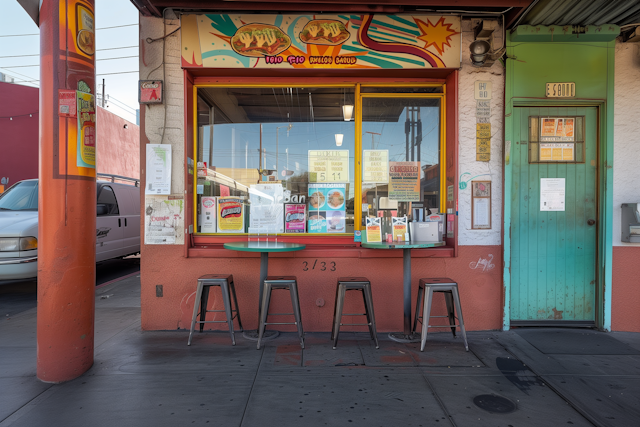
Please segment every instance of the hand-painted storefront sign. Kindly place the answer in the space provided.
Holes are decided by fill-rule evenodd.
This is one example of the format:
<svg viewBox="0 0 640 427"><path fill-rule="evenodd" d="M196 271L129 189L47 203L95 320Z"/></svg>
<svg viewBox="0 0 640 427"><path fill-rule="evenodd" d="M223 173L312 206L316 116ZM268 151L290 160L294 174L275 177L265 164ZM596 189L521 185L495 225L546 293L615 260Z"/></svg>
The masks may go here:
<svg viewBox="0 0 640 427"><path fill-rule="evenodd" d="M350 68L373 69L434 68L460 68L461 22L459 17L432 15L279 15L194 14L181 16L182 51L182 67L187 68L199 67L212 68Z"/></svg>

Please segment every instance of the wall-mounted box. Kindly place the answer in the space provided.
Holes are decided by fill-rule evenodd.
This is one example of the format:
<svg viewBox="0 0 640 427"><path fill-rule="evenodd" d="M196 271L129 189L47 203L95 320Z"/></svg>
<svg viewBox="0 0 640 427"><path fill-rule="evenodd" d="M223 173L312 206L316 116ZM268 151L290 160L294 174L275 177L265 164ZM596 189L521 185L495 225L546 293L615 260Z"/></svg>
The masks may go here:
<svg viewBox="0 0 640 427"><path fill-rule="evenodd" d="M627 203L622 205L621 236L621 241L635 243L640 243L640 218L639 203Z"/></svg>

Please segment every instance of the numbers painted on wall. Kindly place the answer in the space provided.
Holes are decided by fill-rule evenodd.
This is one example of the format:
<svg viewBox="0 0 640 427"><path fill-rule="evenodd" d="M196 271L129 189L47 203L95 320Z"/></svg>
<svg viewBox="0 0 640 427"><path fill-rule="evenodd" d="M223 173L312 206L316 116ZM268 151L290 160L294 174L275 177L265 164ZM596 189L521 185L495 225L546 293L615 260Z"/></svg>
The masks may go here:
<svg viewBox="0 0 640 427"><path fill-rule="evenodd" d="M312 262L304 261L302 263L303 267L302 270L305 271L315 270L324 271L336 271L337 267L336 262L332 261L320 261L317 259Z"/></svg>

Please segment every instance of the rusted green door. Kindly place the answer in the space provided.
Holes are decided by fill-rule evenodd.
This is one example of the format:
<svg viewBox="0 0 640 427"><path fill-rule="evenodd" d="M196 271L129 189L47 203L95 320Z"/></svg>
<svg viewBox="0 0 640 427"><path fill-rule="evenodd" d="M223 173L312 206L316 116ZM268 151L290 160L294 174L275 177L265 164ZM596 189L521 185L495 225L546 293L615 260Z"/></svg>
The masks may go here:
<svg viewBox="0 0 640 427"><path fill-rule="evenodd" d="M597 109L592 107L570 108L514 108L514 130L511 147L511 160L513 164L513 182L511 194L511 278L510 315L512 325L528 324L589 323L595 322L596 293L597 167Z"/></svg>

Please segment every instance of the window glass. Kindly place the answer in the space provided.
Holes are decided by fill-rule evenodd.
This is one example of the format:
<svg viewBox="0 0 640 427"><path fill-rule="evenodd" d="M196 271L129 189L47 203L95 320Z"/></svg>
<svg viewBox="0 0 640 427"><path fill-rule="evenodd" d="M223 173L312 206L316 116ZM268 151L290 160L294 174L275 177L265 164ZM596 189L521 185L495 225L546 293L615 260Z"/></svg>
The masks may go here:
<svg viewBox="0 0 640 427"><path fill-rule="evenodd" d="M103 186L100 191L97 201L98 205L102 204L106 206L107 210L103 215L115 215L119 214L118 204L113 190L110 186Z"/></svg>
<svg viewBox="0 0 640 427"><path fill-rule="evenodd" d="M22 210L38 211L38 181L34 180L32 181L22 181L15 184L2 194L0 196L0 210L13 210L17 211Z"/></svg>
<svg viewBox="0 0 640 427"><path fill-rule="evenodd" d="M441 212L440 199L441 178L440 98L362 97L362 124L363 172L361 201L362 205L362 226L366 225L366 217L380 217L387 218L406 215L410 219L423 220L425 215Z"/></svg>
<svg viewBox="0 0 640 427"><path fill-rule="evenodd" d="M198 203L197 213L198 233L252 232L287 233L354 233L354 200L355 130L353 114L354 88L337 87L243 88L208 87L198 89L197 113L198 129L196 194Z"/></svg>

